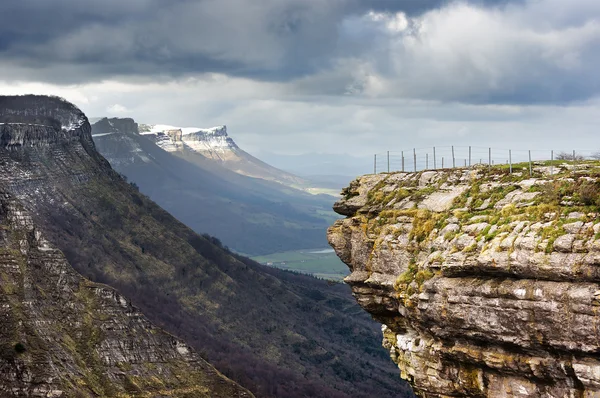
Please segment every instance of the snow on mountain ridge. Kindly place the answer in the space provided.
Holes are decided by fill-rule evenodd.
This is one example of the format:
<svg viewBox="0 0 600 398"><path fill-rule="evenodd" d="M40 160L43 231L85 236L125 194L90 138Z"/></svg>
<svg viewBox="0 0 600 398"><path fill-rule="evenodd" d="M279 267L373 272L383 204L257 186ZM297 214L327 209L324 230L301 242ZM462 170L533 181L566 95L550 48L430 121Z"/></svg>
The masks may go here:
<svg viewBox="0 0 600 398"><path fill-rule="evenodd" d="M180 130L182 133L182 135L188 135L196 133L201 133L215 135L223 135L227 136L227 129L225 125L208 128L188 127L180 127L168 125L149 125L150 131L141 132L142 135L163 133L169 131Z"/></svg>
<svg viewBox="0 0 600 398"><path fill-rule="evenodd" d="M140 135L154 135L156 144L163 149L170 152L176 151L186 147L194 151L203 153L216 151L217 152L223 153L229 150L234 150L238 147L233 140L227 135L227 129L225 125L208 128L186 127L180 127L168 125L142 125L140 129Z"/></svg>

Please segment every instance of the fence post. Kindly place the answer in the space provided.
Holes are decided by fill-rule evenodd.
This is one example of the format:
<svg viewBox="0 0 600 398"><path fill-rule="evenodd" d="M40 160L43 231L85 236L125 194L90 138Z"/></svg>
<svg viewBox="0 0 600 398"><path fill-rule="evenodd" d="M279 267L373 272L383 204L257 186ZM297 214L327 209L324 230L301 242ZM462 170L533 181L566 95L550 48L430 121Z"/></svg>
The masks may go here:
<svg viewBox="0 0 600 398"><path fill-rule="evenodd" d="M489 149L489 161L488 163L490 171L491 169L491 156L492 158L491 151L491 146Z"/></svg>
<svg viewBox="0 0 600 398"><path fill-rule="evenodd" d="M414 172L416 172L416 150L417 149L413 148L413 152L414 164Z"/></svg>
<svg viewBox="0 0 600 398"><path fill-rule="evenodd" d="M429 169L428 164L429 159L428 158L428 153L426 153L426 166L425 168L426 170Z"/></svg>
<svg viewBox="0 0 600 398"><path fill-rule="evenodd" d="M574 149L573 152L573 154L572 159L575 164L576 157L575 159L575 157L576 153Z"/></svg>
<svg viewBox="0 0 600 398"><path fill-rule="evenodd" d="M464 159L464 166L466 169L467 165L467 161L468 160Z"/></svg>
<svg viewBox="0 0 600 398"><path fill-rule="evenodd" d="M529 157L529 175L531 178L532 174L532 167L531 154L531 150L528 151Z"/></svg>
<svg viewBox="0 0 600 398"><path fill-rule="evenodd" d="M437 169L436 158L436 150L434 146L433 149L433 158L434 170Z"/></svg>
<svg viewBox="0 0 600 398"><path fill-rule="evenodd" d="M509 148L509 171L511 175L512 173L512 152Z"/></svg>
<svg viewBox="0 0 600 398"><path fill-rule="evenodd" d="M387 152L387 171L389 174L390 170L390 154L388 150Z"/></svg>
<svg viewBox="0 0 600 398"><path fill-rule="evenodd" d="M441 159L442 161L442 170L444 167L444 159L443 155Z"/></svg>
<svg viewBox="0 0 600 398"><path fill-rule="evenodd" d="M406 171L405 170L405 164L404 151L401 152L402 162L402 172Z"/></svg>
<svg viewBox="0 0 600 398"><path fill-rule="evenodd" d="M469 166L470 168L472 164L471 159L472 159L471 156L471 146L469 146Z"/></svg>
<svg viewBox="0 0 600 398"><path fill-rule="evenodd" d="M377 174L377 154L375 154L374 157L374 174Z"/></svg>
<svg viewBox="0 0 600 398"><path fill-rule="evenodd" d="M553 171L554 167L553 165L554 157L554 152L555 151L551 150L551 163L550 174L553 175Z"/></svg>
<svg viewBox="0 0 600 398"><path fill-rule="evenodd" d="M451 167L455 168L456 167L455 164L455 157L454 146L452 146L452 164L453 166Z"/></svg>

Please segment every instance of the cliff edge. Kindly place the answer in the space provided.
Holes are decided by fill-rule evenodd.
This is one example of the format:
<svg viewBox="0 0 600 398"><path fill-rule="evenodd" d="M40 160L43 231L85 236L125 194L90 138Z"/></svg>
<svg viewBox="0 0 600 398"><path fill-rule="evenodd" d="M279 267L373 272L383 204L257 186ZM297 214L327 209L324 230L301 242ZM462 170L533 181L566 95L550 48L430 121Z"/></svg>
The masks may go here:
<svg viewBox="0 0 600 398"><path fill-rule="evenodd" d="M503 167L463 169L370 175L358 178L342 192L343 197L333 208L347 218L337 221L328 231L328 241L352 272L346 279L360 305L382 323L383 343L401 372L401 377L409 381L417 395L424 397L464 396L471 397L600 397L600 319L598 315L600 298L600 163L591 162L572 165L555 163L537 164L531 178L528 171L516 165L514 173Z"/></svg>

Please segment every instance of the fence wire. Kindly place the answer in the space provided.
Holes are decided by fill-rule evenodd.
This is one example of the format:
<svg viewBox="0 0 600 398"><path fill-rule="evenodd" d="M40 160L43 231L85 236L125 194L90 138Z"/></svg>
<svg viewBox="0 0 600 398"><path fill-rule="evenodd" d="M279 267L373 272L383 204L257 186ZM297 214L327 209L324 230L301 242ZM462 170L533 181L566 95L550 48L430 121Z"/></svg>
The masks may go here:
<svg viewBox="0 0 600 398"><path fill-rule="evenodd" d="M503 165L513 166L522 163L528 163L530 168L536 163L557 160L572 162L600 159L600 150L517 150L470 146L446 146L442 147L418 148L399 151L390 151L374 155L373 169L374 173L401 171L412 172L427 170L470 167L477 165L486 165L490 166Z"/></svg>

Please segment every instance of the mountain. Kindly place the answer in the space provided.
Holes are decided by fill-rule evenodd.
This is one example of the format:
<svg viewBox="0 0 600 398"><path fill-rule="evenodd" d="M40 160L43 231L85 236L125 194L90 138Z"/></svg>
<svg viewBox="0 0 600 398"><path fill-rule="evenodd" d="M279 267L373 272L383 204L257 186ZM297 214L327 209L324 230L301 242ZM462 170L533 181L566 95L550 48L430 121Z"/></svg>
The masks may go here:
<svg viewBox="0 0 600 398"><path fill-rule="evenodd" d="M47 240L36 222L14 195L24 198L28 187L19 186L21 163L30 161L26 155L59 153L59 142L76 137L91 142L82 129L86 121L60 100L49 101L32 98L0 98L0 153L3 173L0 188L0 320L0 395L29 397L114 396L126 394L221 397L251 397L250 393L219 373L182 341L154 326L130 302L112 288L86 280L75 272L62 253ZM65 113L43 111L49 103L63 109ZM41 151L23 150L23 146L38 147Z"/></svg>
<svg viewBox="0 0 600 398"><path fill-rule="evenodd" d="M348 218L336 222L329 231L329 240L339 256L353 271L347 278L360 305L383 324L383 341L403 378L410 382L418 396L437 397L600 397L600 317L598 310L600 303L600 161L539 163L531 168L528 163L506 167L480 167L411 173L391 173L363 176L352 182L335 208Z"/></svg>
<svg viewBox="0 0 600 398"><path fill-rule="evenodd" d="M311 186L309 182L301 178L271 166L242 150L228 135L226 126L221 126L205 129L192 127L184 128L165 125L147 125L141 124L140 133L154 140L158 146L183 158L194 159L196 155L200 155L236 173L250 177L263 179L269 181L274 181L284 185L299 189Z"/></svg>
<svg viewBox="0 0 600 398"><path fill-rule="evenodd" d="M3 97L0 101L0 115L27 117L25 124L4 126L0 138L0 185L31 215L32 222L49 243L60 250L74 269L94 282L114 287L156 325L180 337L225 375L261 397L342 397L404 396L407 387L397 380L396 372L386 359L388 354L378 343L379 327L357 307L347 286L328 282L263 266L229 251L215 238L198 234L177 220L124 180L96 150L91 137L91 127L82 112L72 105L55 98L39 97ZM34 319L32 330L24 330L28 336L47 329L42 319ZM2 292L3 299L10 298L11 292ZM70 125L80 126L74 129L62 128ZM33 267L42 277L43 271Z"/></svg>
<svg viewBox="0 0 600 398"><path fill-rule="evenodd" d="M167 144L156 145L156 135L138 135L138 126L133 119L105 119L99 121L92 126L94 142L100 153L107 158L113 167L138 186L140 190L197 232L213 234L236 251L252 255L265 254L290 250L323 247L326 243L326 230L328 223L336 218L330 209L335 199L327 195L312 195L275 182L241 175L195 152L183 150L176 156Z"/></svg>

